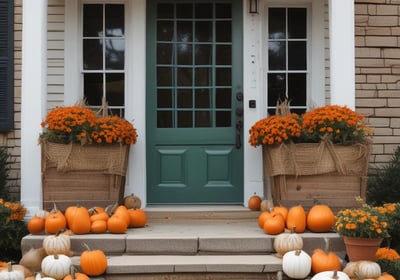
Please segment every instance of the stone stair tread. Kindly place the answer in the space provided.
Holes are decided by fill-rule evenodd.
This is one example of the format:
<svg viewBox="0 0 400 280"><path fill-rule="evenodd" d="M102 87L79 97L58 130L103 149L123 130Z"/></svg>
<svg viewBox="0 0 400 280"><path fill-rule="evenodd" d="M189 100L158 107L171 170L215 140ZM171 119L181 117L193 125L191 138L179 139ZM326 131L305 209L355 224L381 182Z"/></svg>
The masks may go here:
<svg viewBox="0 0 400 280"><path fill-rule="evenodd" d="M132 255L108 256L108 263L107 274L128 274L151 273L162 273L213 272L236 272L259 273L277 272L281 270L281 266L282 260L271 254L267 255L195 255L191 256L183 255ZM79 265L79 257L73 257L72 260L75 265Z"/></svg>

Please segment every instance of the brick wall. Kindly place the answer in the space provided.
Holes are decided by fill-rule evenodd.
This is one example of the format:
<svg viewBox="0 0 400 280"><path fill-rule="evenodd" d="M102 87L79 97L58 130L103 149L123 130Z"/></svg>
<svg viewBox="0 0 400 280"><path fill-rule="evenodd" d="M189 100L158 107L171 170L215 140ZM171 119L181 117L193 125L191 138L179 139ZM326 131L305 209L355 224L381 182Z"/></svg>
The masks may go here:
<svg viewBox="0 0 400 280"><path fill-rule="evenodd" d="M400 145L400 30L400 0L355 0L355 43L356 47L355 51L356 55L356 110L369 116L369 123L374 128L373 147L371 159L371 167L381 166L390 161L394 150Z"/></svg>

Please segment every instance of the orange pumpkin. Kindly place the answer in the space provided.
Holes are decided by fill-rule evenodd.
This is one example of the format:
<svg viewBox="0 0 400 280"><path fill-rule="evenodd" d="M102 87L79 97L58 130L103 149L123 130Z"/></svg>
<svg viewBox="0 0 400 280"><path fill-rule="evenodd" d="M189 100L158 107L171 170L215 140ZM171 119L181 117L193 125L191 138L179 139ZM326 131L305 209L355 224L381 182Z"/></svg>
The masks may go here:
<svg viewBox="0 0 400 280"><path fill-rule="evenodd" d="M261 229L263 229L264 225L264 224L266 220L267 219L271 217L271 213L267 211L263 211L265 212L261 212L258 217L258 224Z"/></svg>
<svg viewBox="0 0 400 280"><path fill-rule="evenodd" d="M34 216L30 219L29 220L27 225L28 231L32 234L37 234L43 232L45 228L45 219L41 217L35 216Z"/></svg>
<svg viewBox="0 0 400 280"><path fill-rule="evenodd" d="M128 212L130 219L129 227L137 228L139 227L143 227L146 225L147 219L147 215L145 211L141 209L136 209L130 208L132 209L128 209Z"/></svg>
<svg viewBox="0 0 400 280"><path fill-rule="evenodd" d="M280 214L272 214L270 217L265 220L263 227L263 229L266 234L275 235L283 232L285 228L285 222L283 216Z"/></svg>
<svg viewBox="0 0 400 280"><path fill-rule="evenodd" d="M329 206L325 205L314 205L309 211L307 217L307 228L311 231L319 233L325 232L329 232L331 230L335 223L336 219L334 214Z"/></svg>
<svg viewBox="0 0 400 280"><path fill-rule="evenodd" d="M118 215L114 214L107 220L107 228L110 233L120 234L125 233L128 227L128 224L127 224L125 219L122 217Z"/></svg>
<svg viewBox="0 0 400 280"><path fill-rule="evenodd" d="M90 232L91 227L91 223L89 214L88 210L84 207L77 205L79 206L71 206L66 209L65 214L67 221L67 223L72 232L76 234L86 234Z"/></svg>
<svg viewBox="0 0 400 280"><path fill-rule="evenodd" d="M91 230L89 230L93 233L97 233L97 234L106 232L107 230L107 221L101 220L96 220L91 223Z"/></svg>
<svg viewBox="0 0 400 280"><path fill-rule="evenodd" d="M377 280L396 280L395 277L390 274L386 272L383 272L385 273L381 273L383 274L376 279Z"/></svg>
<svg viewBox="0 0 400 280"><path fill-rule="evenodd" d="M315 249L311 257L312 267L312 271L315 275L316 274L320 272L334 270L341 270L342 268L339 257L333 252L327 252L321 249Z"/></svg>
<svg viewBox="0 0 400 280"><path fill-rule="evenodd" d="M105 212L99 212L97 213L98 212L94 213L90 216L90 220L93 224L94 221L100 220L107 221L109 217L109 215Z"/></svg>
<svg viewBox="0 0 400 280"><path fill-rule="evenodd" d="M119 205L114 212L113 216L114 215L120 216L126 222L127 226L130 224L130 217L128 211L128 209L123 205Z"/></svg>
<svg viewBox="0 0 400 280"><path fill-rule="evenodd" d="M283 206L279 205L280 206L275 206L272 211L272 213L278 213L282 215L285 221L286 221L289 209Z"/></svg>
<svg viewBox="0 0 400 280"><path fill-rule="evenodd" d="M296 205L298 206L294 206L289 209L286 221L286 228L291 229L294 227L296 233L301 233L305 231L306 227L306 217L307 217L306 213L304 209L301 205Z"/></svg>
<svg viewBox="0 0 400 280"><path fill-rule="evenodd" d="M107 262L107 258L103 251L101 250L90 250L86 244L87 250L83 251L80 256L80 266L82 270L82 272L90 276L98 276L102 274L106 271L108 263Z"/></svg>
<svg viewBox="0 0 400 280"><path fill-rule="evenodd" d="M66 228L67 224L66 218L62 212L56 209L53 209L46 218L45 221L45 231L50 234L56 234L58 231Z"/></svg>
<svg viewBox="0 0 400 280"><path fill-rule="evenodd" d="M78 272L76 272L74 266L71 266L71 270L70 274L64 277L63 280L90 280L90 279L86 274Z"/></svg>
<svg viewBox="0 0 400 280"><path fill-rule="evenodd" d="M261 197L254 193L255 194L251 196L248 201L248 208L253 211L258 211L260 210L261 202L262 201Z"/></svg>

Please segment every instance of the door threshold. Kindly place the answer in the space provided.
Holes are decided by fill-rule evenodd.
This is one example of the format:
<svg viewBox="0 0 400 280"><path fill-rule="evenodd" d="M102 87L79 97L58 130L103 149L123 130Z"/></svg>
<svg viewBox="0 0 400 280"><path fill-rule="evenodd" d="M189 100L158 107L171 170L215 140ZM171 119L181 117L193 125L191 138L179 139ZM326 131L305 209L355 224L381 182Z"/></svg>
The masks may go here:
<svg viewBox="0 0 400 280"><path fill-rule="evenodd" d="M246 207L242 205L147 205L144 209L145 211L154 212L166 212L170 211L175 212L197 212L195 211L201 212L205 211L208 212L212 211L213 212L217 212L222 211L220 212L229 211L249 211L249 208Z"/></svg>

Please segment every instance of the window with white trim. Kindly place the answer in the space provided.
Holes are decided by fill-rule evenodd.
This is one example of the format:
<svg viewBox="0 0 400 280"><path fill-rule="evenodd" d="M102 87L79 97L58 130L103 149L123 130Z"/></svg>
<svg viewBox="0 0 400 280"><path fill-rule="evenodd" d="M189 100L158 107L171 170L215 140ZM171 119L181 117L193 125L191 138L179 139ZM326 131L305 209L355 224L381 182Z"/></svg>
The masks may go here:
<svg viewBox="0 0 400 280"><path fill-rule="evenodd" d="M83 4L82 18L82 61L83 95L89 107L96 109L101 107L103 98L107 101L109 110L114 114L123 116L125 108L125 11L124 4Z"/></svg>
<svg viewBox="0 0 400 280"><path fill-rule="evenodd" d="M308 74L309 76L308 65L309 40L308 37L308 9L305 7L267 7L267 69L267 109L269 114L275 114L276 105L278 101L288 99L290 102L292 112L303 113L307 108Z"/></svg>

